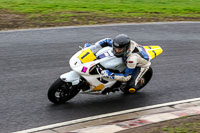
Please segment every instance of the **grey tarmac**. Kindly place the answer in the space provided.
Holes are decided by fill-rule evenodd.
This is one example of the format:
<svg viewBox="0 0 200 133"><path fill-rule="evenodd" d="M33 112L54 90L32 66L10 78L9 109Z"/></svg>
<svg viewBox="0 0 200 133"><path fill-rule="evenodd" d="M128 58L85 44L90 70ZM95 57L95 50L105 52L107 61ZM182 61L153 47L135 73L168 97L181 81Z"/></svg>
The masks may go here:
<svg viewBox="0 0 200 133"><path fill-rule="evenodd" d="M92 26L51 29L30 30L14 31L15 32L4 31L0 32L0 83L1 87L0 108L0 132L4 133L18 131L61 122L97 115L119 111L152 105L169 102L199 97L200 93L199 89L200 83L199 69L200 61L200 22L175 22L177 23L131 24L103 26ZM121 33L127 34L137 42L144 45L160 45L165 52L152 62L152 66L154 73L152 80L142 91L134 95L125 95L120 92L106 96L102 95L92 95L80 94L66 104L60 105L54 105L49 102L47 98L47 91L50 85L58 78L60 74L70 71L68 63L71 56L85 43L92 43L106 37L112 38Z"/></svg>

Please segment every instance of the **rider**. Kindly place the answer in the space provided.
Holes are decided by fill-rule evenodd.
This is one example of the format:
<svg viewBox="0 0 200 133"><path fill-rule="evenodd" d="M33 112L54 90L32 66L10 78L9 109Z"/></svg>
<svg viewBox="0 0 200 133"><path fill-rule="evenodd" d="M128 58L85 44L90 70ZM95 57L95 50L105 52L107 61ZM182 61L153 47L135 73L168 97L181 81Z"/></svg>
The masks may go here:
<svg viewBox="0 0 200 133"><path fill-rule="evenodd" d="M131 40L130 39L127 35L123 34L120 34L114 38L114 40L107 38L101 40L95 43L96 44L91 46L89 44L85 44L85 47L89 47L90 46L90 49L95 53L101 49L102 48L108 46L113 47L113 52L116 57L122 57L125 64L126 64L126 68L124 72L122 73L113 73L108 70L103 70L101 73L103 76L104 77L117 80L123 82L128 82L128 88L127 88L130 93L134 93L143 83L143 81L142 77L149 68L151 64L148 54L146 53L144 48L140 45L138 45L135 41Z"/></svg>

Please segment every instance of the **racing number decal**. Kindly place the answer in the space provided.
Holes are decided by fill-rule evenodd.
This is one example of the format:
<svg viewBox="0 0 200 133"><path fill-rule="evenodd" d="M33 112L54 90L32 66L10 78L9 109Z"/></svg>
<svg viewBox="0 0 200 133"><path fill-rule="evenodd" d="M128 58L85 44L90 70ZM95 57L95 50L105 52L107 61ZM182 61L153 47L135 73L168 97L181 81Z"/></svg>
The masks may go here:
<svg viewBox="0 0 200 133"><path fill-rule="evenodd" d="M152 60L154 58L163 52L162 48L160 46L154 45L156 46L143 46L147 51L148 53L151 57Z"/></svg>
<svg viewBox="0 0 200 133"><path fill-rule="evenodd" d="M81 59L83 59L88 55L91 53L87 52L86 54L81 57Z"/></svg>
<svg viewBox="0 0 200 133"><path fill-rule="evenodd" d="M83 51L78 57L82 63L85 63L90 62L96 59L96 57L90 49L87 49Z"/></svg>
<svg viewBox="0 0 200 133"><path fill-rule="evenodd" d="M156 53L153 49L152 51L155 55L156 58ZM148 49L152 49L151 46L147 46L150 48Z"/></svg>

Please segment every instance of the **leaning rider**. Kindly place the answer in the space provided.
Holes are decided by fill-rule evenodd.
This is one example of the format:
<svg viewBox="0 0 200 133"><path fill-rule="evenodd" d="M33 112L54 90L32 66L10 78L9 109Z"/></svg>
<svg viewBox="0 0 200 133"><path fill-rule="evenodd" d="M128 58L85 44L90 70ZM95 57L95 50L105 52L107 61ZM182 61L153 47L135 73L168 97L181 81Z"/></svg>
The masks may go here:
<svg viewBox="0 0 200 133"><path fill-rule="evenodd" d="M95 53L101 49L102 48L108 46L113 47L113 52L116 57L122 57L125 64L126 64L126 68L124 72L125 73L113 73L108 70L103 70L101 73L103 76L104 77L117 80L123 82L128 82L128 86L127 91L131 92L129 93L134 93L143 83L144 82L142 78L142 77L149 68L151 64L148 54L146 53L144 48L140 45L138 45L135 41L131 40L130 39L127 35L123 34L120 34L114 38L114 40L107 38L101 40L95 43L95 45L90 46L89 44L85 44L85 47L90 47L91 50Z"/></svg>

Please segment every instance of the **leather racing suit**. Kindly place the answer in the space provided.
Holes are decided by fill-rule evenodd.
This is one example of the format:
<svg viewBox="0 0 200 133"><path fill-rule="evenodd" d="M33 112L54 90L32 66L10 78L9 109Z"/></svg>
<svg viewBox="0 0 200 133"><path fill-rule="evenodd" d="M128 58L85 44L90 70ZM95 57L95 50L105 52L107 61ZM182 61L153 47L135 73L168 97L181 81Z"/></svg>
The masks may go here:
<svg viewBox="0 0 200 133"><path fill-rule="evenodd" d="M103 76L117 80L123 82L128 82L128 84L129 88L133 88L137 90L139 81L141 81L140 83L144 82L140 80L143 80L141 79L142 77L149 68L151 64L149 57L149 55L148 55L143 47L135 42L136 41L131 40L129 49L128 50L127 55L123 57L123 60L126 65L126 69L125 69L124 73L113 73L108 70L104 71ZM113 40L109 38L105 38L95 43L95 45L85 44L85 47L89 47L93 53L99 52L98 51L102 48L108 46L112 47L113 41Z"/></svg>

